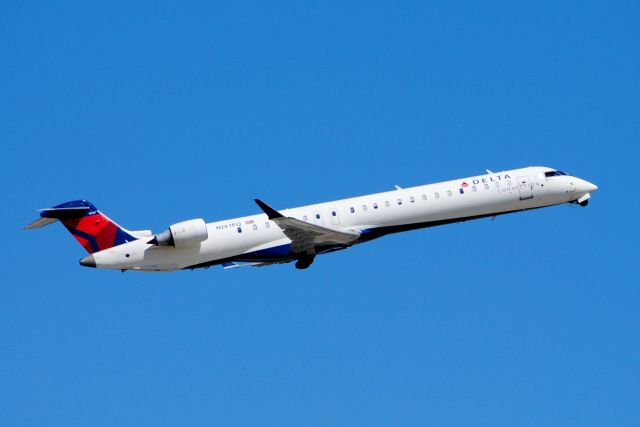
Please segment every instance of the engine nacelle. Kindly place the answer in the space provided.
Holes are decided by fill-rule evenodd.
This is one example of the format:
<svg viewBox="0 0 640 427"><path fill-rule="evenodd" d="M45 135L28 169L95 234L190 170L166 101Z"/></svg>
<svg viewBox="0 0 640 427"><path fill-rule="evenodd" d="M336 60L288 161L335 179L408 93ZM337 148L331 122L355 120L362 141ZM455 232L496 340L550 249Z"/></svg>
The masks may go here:
<svg viewBox="0 0 640 427"><path fill-rule="evenodd" d="M208 239L208 231L204 220L200 218L181 222L172 225L166 230L156 235L149 243L159 246L173 246L177 248L196 244Z"/></svg>

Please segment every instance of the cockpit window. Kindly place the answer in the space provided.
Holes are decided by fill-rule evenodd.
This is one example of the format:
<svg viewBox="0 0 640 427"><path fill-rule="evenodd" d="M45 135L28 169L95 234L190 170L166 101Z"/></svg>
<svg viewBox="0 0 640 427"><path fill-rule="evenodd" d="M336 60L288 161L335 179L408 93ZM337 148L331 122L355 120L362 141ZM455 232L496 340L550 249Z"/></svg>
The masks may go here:
<svg viewBox="0 0 640 427"><path fill-rule="evenodd" d="M545 172L545 177L561 176L565 176L569 174L566 173L561 171L548 171L550 172Z"/></svg>

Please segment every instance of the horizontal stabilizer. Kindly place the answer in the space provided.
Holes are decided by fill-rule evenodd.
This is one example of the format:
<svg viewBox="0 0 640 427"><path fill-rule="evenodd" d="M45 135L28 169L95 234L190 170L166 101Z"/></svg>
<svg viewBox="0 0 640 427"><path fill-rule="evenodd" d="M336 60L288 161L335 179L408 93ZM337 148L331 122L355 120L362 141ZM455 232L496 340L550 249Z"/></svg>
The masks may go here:
<svg viewBox="0 0 640 427"><path fill-rule="evenodd" d="M26 226L25 229L38 229L53 223L59 220L63 221L72 219L81 218L96 209L91 205L77 205L78 202L70 202L71 206L59 205L64 207L56 207L41 209L39 211L40 217Z"/></svg>
<svg viewBox="0 0 640 427"><path fill-rule="evenodd" d="M79 218L85 216L93 209L88 206L79 206L77 207L51 208L41 209L40 216L42 217L60 219L68 219Z"/></svg>
<svg viewBox="0 0 640 427"><path fill-rule="evenodd" d="M35 220L23 228L28 229L36 229L44 227L57 221L57 218L50 218L42 217Z"/></svg>

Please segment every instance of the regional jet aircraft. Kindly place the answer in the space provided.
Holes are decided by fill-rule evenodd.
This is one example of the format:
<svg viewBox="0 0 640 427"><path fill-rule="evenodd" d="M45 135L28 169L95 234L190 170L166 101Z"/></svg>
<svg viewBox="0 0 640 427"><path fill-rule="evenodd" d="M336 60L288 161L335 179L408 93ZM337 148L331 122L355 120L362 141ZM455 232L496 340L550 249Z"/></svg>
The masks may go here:
<svg viewBox="0 0 640 427"><path fill-rule="evenodd" d="M28 225L27 229L40 228L59 220L90 254L79 261L82 266L107 269L146 271L172 271L221 265L226 268L257 266L294 262L297 269L310 267L317 255L345 249L357 244L364 243L388 234L466 221L568 203L586 206L592 193L598 189L596 185L561 171L545 167L528 167L496 173L487 170L486 174L426 185L390 191L278 211L257 198L256 203L263 213L209 223L199 218L173 224L164 231L154 235L150 230L132 231L122 228L86 200L69 201L40 211L40 218Z"/></svg>

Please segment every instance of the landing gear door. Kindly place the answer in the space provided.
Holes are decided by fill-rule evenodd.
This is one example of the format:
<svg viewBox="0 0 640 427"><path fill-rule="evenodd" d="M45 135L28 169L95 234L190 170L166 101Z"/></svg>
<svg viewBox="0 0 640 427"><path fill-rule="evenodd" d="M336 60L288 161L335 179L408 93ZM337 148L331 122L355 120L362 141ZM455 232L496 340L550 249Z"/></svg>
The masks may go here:
<svg viewBox="0 0 640 427"><path fill-rule="evenodd" d="M517 178L518 180L518 184L520 196L520 200L527 200L533 198L532 190L532 186L530 180L528 176L522 176Z"/></svg>

